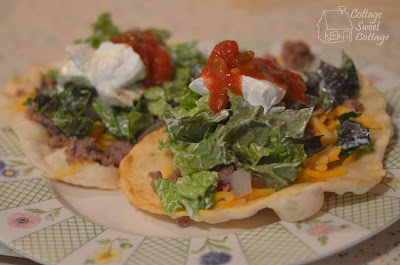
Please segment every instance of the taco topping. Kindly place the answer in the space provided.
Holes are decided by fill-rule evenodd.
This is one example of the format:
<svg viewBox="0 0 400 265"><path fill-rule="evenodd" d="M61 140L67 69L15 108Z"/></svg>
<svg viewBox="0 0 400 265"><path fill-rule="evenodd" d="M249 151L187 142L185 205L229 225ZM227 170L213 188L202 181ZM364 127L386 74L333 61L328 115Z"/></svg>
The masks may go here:
<svg viewBox="0 0 400 265"><path fill-rule="evenodd" d="M260 90L269 91L260 99L264 100L267 99L272 102L269 106L263 105L266 112L272 106L277 104L284 97L285 100L307 103L308 101L304 93L307 89L301 77L294 73L287 70L283 70L278 67L269 59L254 57L254 52L250 51L243 52L239 52L238 44L234 41L223 41L215 46L201 75L199 80L195 83L191 83L191 89L197 92L201 89L201 80L210 94L209 102L209 106L212 112L216 114L226 108L229 98L227 91L228 90L235 95L243 95L249 98L251 91L248 84L257 87L253 90ZM265 81L263 82L254 82L254 79Z"/></svg>
<svg viewBox="0 0 400 265"><path fill-rule="evenodd" d="M281 54L282 58L284 62L289 68L294 70L303 72L305 67L310 64L314 57L313 53L312 55L310 48L303 42L301 41L295 42L291 41L287 41L283 44L283 48Z"/></svg>
<svg viewBox="0 0 400 265"><path fill-rule="evenodd" d="M157 86L162 86L166 82L170 81L171 75L173 71L173 63L171 58L164 46L161 40L156 37L150 30L143 31L126 31L123 36L110 38L113 43L125 43L132 47L135 52L139 54L146 68L147 72L142 84L146 87Z"/></svg>
<svg viewBox="0 0 400 265"><path fill-rule="evenodd" d="M86 161L97 162L102 165L117 167L122 159L137 142L146 134L159 127L159 119L165 108L170 105L176 105L182 94L181 89L189 84L205 65L206 59L197 48L196 41L167 46L165 42L170 35L167 31L155 29L141 31L132 29L123 34L112 22L109 14L103 13L93 25L93 34L85 39L81 39L66 48L69 59L64 62L59 69L53 69L42 75L42 83L33 96L26 100L27 117L42 124L50 135L49 146L54 147L65 147L68 165Z"/></svg>

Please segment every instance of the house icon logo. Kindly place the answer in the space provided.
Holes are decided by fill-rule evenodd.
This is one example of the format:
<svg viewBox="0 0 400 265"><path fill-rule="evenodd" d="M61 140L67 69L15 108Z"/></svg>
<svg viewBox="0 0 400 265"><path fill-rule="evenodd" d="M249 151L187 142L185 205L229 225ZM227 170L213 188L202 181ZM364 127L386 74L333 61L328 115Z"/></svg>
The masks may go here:
<svg viewBox="0 0 400 265"><path fill-rule="evenodd" d="M352 40L352 34L353 26L350 17L349 13L346 11L347 7L345 6L339 6L337 10L324 10L320 19L317 24L318 30L318 37L322 42L327 43L341 43L346 41L351 42Z"/></svg>

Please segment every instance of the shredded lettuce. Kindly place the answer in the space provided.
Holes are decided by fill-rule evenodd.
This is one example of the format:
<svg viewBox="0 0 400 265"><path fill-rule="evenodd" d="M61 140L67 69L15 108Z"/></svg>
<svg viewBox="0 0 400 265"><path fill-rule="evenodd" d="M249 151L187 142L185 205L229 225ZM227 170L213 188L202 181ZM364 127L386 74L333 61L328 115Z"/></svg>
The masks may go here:
<svg viewBox="0 0 400 265"><path fill-rule="evenodd" d="M205 65L206 59L198 50L195 43L184 43L169 47L171 50L170 52L174 62L175 69L170 82L165 83L163 87L151 87L145 92L143 96L148 107L149 112L156 116L160 116L168 105L175 106L183 103L188 108L192 98L198 99L198 97L193 95L197 94L189 90L188 86L192 79L197 78L200 74L200 72L193 72L193 69L197 67L202 69ZM186 47L189 50L185 50Z"/></svg>
<svg viewBox="0 0 400 265"><path fill-rule="evenodd" d="M161 29L153 28L148 29L153 33L153 35L157 38L162 42L164 43L170 38L171 34L169 31Z"/></svg>
<svg viewBox="0 0 400 265"><path fill-rule="evenodd" d="M343 101L352 97L358 93L359 87L359 83L356 69L353 62L351 58L344 53L342 55L342 68L337 68L322 61L317 71L318 78L316 83L319 87L318 92L321 97L325 91L329 96L329 98L333 106L336 106L343 103ZM327 104L326 97L321 99L320 99L322 103Z"/></svg>
<svg viewBox="0 0 400 265"><path fill-rule="evenodd" d="M354 117L358 117L362 115L351 111L345 113L338 117L341 125L336 127L338 135L338 140L335 146L342 146L341 154L352 154L358 150L362 150L366 152L374 151L369 135L369 129L361 126L363 125L359 122L348 119Z"/></svg>
<svg viewBox="0 0 400 265"><path fill-rule="evenodd" d="M180 200L178 195L168 197L162 194L167 192L166 184L157 190L165 210L177 209L176 201L186 208L190 216L196 218L198 209L202 209L199 204L208 206L211 201L192 200L195 198L190 195L194 189L201 190L201 194L207 194L206 185L200 185L192 178L201 172L209 172L216 166L220 165L235 164L256 175L265 178L268 187L272 187L278 190L284 188L297 179L301 163L307 156L302 142L305 128L312 114L313 108L308 108L297 110L286 109L282 107L275 107L265 114L261 106L251 106L243 97L229 93L230 101L229 108L222 111L215 116L208 107L208 96L187 95L188 102L176 107L167 107L162 116L167 128L169 135L165 142L160 142L160 148L167 148L174 154L173 163L181 170L183 177L178 183L189 181L197 184L196 188L189 185L177 186L176 193L184 194L185 200ZM168 180L154 180L161 183ZM209 190L210 196L215 191ZM168 189L174 192L175 187Z"/></svg>
<svg viewBox="0 0 400 265"><path fill-rule="evenodd" d="M90 103L95 94L94 88L89 86L81 79L77 78L73 80L66 82L62 91L59 91L56 86L41 86L37 92L36 97L26 102L27 105L35 104L39 113L43 114L52 120L63 132L68 137L76 137L81 138L90 134L93 127L94 121L91 117L87 115ZM55 72L47 74L51 77L51 75L56 76Z"/></svg>
<svg viewBox="0 0 400 265"><path fill-rule="evenodd" d="M208 107L208 96L204 96L197 100L194 108L187 110L181 106L167 109L162 117L166 125L169 136L165 143L161 143L160 147L170 149L174 154L173 162L182 172L184 176L190 174L201 171L209 170L218 165L232 163L250 170L257 175L268 178L270 175L257 171L260 165L286 163L290 163L296 169L300 162L306 158L303 144L294 139L303 137L305 128L312 114L312 108L306 108L298 111L277 107L273 108L265 115L261 107L255 107L251 105L240 96L230 95L230 108L222 111L215 116ZM280 189L288 185L289 181L272 181L272 187ZM279 175L281 171L274 175ZM281 176L286 178L285 174Z"/></svg>
<svg viewBox="0 0 400 265"><path fill-rule="evenodd" d="M168 137L167 141L161 144L161 147L170 149L174 153L173 162L181 171L184 176L195 173L196 172L208 170L218 165L225 164L229 164L235 161L234 155L230 153L226 146L219 144L219 143L225 132L226 128L225 126L219 126L215 131L207 136L201 141L197 143L192 143L184 141L174 137Z"/></svg>
<svg viewBox="0 0 400 265"><path fill-rule="evenodd" d="M155 186L160 197L161 203L168 214L171 214L178 210L185 208L187 211L190 218L196 221L201 221L198 212L201 209L210 209L214 204L214 190L217 185L218 173L216 172L202 171L178 179L176 183L170 180L161 178L162 179L154 179Z"/></svg>
<svg viewBox="0 0 400 265"><path fill-rule="evenodd" d="M197 47L198 43L196 42L185 42L187 43L182 43L174 45L168 46L168 50L172 57L175 63L178 68L188 68L190 73L191 81L196 78L200 76L201 72L205 66L207 62L207 58L199 51Z"/></svg>
<svg viewBox="0 0 400 265"><path fill-rule="evenodd" d="M92 104L93 108L100 118L105 127L107 128L109 133L115 137L124 138L128 141L132 142L136 142L138 136L154 123L154 118L152 114L148 113L144 110L141 112L136 109L116 107L113 107L107 104L99 98L95 98Z"/></svg>

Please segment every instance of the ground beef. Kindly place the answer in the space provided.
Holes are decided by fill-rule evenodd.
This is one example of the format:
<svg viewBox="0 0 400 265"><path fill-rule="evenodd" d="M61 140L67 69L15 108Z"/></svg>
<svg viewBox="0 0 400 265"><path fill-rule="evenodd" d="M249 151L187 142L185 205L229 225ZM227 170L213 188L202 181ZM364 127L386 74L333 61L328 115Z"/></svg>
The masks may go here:
<svg viewBox="0 0 400 265"><path fill-rule="evenodd" d="M99 162L103 165L108 166L112 165L113 166L118 167L122 159L129 153L133 146L131 143L122 141L114 141L110 146L105 149L103 153L98 153L98 162Z"/></svg>
<svg viewBox="0 0 400 265"><path fill-rule="evenodd" d="M27 118L35 121L43 125L50 136L49 145L52 147L61 147L66 145L68 141L68 139L60 129L56 126L52 120L43 114L42 114L38 112L36 107L32 106L29 106L26 111L25 114Z"/></svg>
<svg viewBox="0 0 400 265"><path fill-rule="evenodd" d="M98 160L98 154L96 151L96 139L92 137L85 137L82 139L78 139L74 138L69 142L65 151L65 153L67 156L66 160L69 165L74 163L75 162L83 162L83 160L96 161Z"/></svg>
<svg viewBox="0 0 400 265"><path fill-rule="evenodd" d="M162 173L160 171L156 171L154 172L150 172L148 173L148 177L152 178L153 179L158 179L162 178ZM156 189L155 185L153 181L151 181L150 184L154 192L157 192Z"/></svg>
<svg viewBox="0 0 400 265"><path fill-rule="evenodd" d="M185 216L177 218L178 224L181 228L187 228L189 224L190 218L191 217Z"/></svg>
<svg viewBox="0 0 400 265"><path fill-rule="evenodd" d="M118 167L122 159L128 154L131 149L133 145L128 142L118 141L113 143L103 151L96 151L96 139L92 137L85 137L82 139L78 139L74 138L68 143L67 148L65 152L67 156L67 163L71 164L75 162L82 162L83 160L94 161L99 163L105 166L113 166Z"/></svg>
<svg viewBox="0 0 400 265"><path fill-rule="evenodd" d="M252 188L259 189L261 189L265 187L266 179L262 177L261 177L251 174L251 184Z"/></svg>
<svg viewBox="0 0 400 265"><path fill-rule="evenodd" d="M167 178L172 181L175 182L177 181L177 179L182 177L182 173L181 172L177 167Z"/></svg>
<svg viewBox="0 0 400 265"><path fill-rule="evenodd" d="M121 161L129 152L133 146L131 143L122 141L115 141L108 147L102 151L96 151L96 139L92 137L85 137L82 139L75 139L69 140L65 135L54 123L51 119L42 114L40 114L34 106L27 107L26 113L26 117L43 125L50 136L49 142L49 146L53 148L67 146L65 152L67 156L66 160L69 165L75 162L82 162L83 160L94 161L106 166L113 166L118 167Z"/></svg>
<svg viewBox="0 0 400 265"><path fill-rule="evenodd" d="M363 111L364 107L362 103L355 99L346 99L343 103L343 105L347 108L351 109L358 112Z"/></svg>
<svg viewBox="0 0 400 265"><path fill-rule="evenodd" d="M218 173L218 183L216 189L219 191L230 191L231 189L231 185L230 185L228 176L234 172L236 170L234 165L221 165L216 167L215 167L211 170L219 172Z"/></svg>
<svg viewBox="0 0 400 265"><path fill-rule="evenodd" d="M309 48L305 43L300 41L296 42L286 41L283 45L283 49L281 55L284 62L289 68L299 71L303 71L303 68L309 64L312 60L314 57Z"/></svg>

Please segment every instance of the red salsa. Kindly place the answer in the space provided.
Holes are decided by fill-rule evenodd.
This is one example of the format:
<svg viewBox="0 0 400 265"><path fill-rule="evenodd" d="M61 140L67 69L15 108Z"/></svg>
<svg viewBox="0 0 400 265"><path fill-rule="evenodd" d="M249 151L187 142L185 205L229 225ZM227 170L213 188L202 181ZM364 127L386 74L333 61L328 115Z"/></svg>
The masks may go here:
<svg viewBox="0 0 400 265"><path fill-rule="evenodd" d="M139 54L146 68L146 76L143 82L144 87L158 86L162 86L165 82L170 81L170 78L173 71L173 63L162 42L157 38L154 35L150 30L144 31L126 31L123 36L110 38L113 43L125 43L131 46L135 52Z"/></svg>
<svg viewBox="0 0 400 265"><path fill-rule="evenodd" d="M203 70L201 76L204 80L206 86L210 92L209 105L210 109L216 114L225 109L229 99L226 89L229 89L234 95L242 95L241 79L241 75L243 75L258 79L266 80L275 84L286 91L284 99L289 101L293 101L307 103L307 99L304 93L307 89L300 75L294 73L288 70L282 70L270 60L265 58L255 58L253 51L239 52L238 42L232 41L223 41L215 46L209 58L206 66Z"/></svg>

